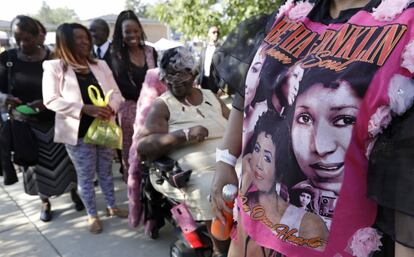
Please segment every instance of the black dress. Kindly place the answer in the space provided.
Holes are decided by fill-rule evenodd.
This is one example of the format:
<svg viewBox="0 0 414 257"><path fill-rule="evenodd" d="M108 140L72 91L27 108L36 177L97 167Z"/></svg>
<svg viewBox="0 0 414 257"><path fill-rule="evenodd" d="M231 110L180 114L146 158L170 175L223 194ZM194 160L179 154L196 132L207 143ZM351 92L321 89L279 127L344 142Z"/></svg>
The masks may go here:
<svg viewBox="0 0 414 257"><path fill-rule="evenodd" d="M125 60L125 58L122 59L117 56L113 54L111 57L112 59L111 65L114 75L114 77L120 90L123 97L127 100L131 100L137 102L139 97L140 92L144 81L147 70L149 69L146 56L145 63L143 67L138 66L129 61ZM157 53L154 49L152 57L154 61L156 67Z"/></svg>
<svg viewBox="0 0 414 257"><path fill-rule="evenodd" d="M411 107L404 115L395 117L389 127L379 136L371 153L370 158L368 174L368 193L369 197L375 200L379 205L376 224L382 231L391 236L394 240L407 247L414 248L414 196L412 188L414 184L414 107Z"/></svg>
<svg viewBox="0 0 414 257"><path fill-rule="evenodd" d="M73 188L76 184L76 173L63 144L54 143L54 112L48 110L44 110L37 114L27 117L27 121L38 140L39 148L38 161L37 165L28 167L23 167L25 173L24 182L25 192L31 195L37 194L48 197L61 194ZM20 60L17 56L17 51L13 49L5 52L0 55L0 92L9 94L10 84L12 85L11 94L16 97L22 100L23 104L42 99L42 81L43 71L42 64L44 60L31 62ZM49 59L49 51L45 59Z"/></svg>

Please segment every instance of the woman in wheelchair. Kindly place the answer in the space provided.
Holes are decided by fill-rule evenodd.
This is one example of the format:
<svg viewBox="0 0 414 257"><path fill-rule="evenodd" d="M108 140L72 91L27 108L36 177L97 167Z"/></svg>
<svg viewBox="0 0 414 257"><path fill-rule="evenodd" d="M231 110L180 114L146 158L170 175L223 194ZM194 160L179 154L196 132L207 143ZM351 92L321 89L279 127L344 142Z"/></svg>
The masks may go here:
<svg viewBox="0 0 414 257"><path fill-rule="evenodd" d="M155 160L163 156L167 156L177 161L183 170L192 169L191 177L185 187L179 189L166 182L160 184L155 183L158 178L154 173L150 175L151 183L157 191L181 203L185 203L195 220L206 222L209 229L213 216L210 203L207 199L215 171L215 150L224 134L229 111L225 104L209 90L201 89L195 86L196 68L194 59L190 52L184 47L178 47L166 51L162 57L160 64L160 77L168 86L168 91L156 99L147 117L144 127L140 132L140 140L138 144L138 153L142 160L149 161ZM224 256L220 245L213 240L213 256Z"/></svg>

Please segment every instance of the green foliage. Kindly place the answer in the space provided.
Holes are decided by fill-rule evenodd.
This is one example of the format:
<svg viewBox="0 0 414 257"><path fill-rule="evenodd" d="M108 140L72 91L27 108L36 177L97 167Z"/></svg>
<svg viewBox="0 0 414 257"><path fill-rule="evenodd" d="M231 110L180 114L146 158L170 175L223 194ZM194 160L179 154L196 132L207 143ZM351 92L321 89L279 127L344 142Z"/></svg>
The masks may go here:
<svg viewBox="0 0 414 257"><path fill-rule="evenodd" d="M156 10L156 5L150 4L146 4L145 7L145 16L142 16L146 18L158 20L158 16Z"/></svg>
<svg viewBox="0 0 414 257"><path fill-rule="evenodd" d="M138 17L142 17L147 18L147 5L144 4L143 5L141 0L125 0L125 9L134 11L134 12Z"/></svg>
<svg viewBox="0 0 414 257"><path fill-rule="evenodd" d="M183 33L184 37L188 39L196 37L206 38L208 29L211 25L218 25L223 36L227 34L238 24L247 18L264 13L268 14L276 10L282 1L280 0L168 0L154 5L152 13L159 19L170 26L175 31Z"/></svg>
<svg viewBox="0 0 414 257"><path fill-rule="evenodd" d="M38 12L38 13L32 16L45 24L57 25L61 24L65 22L78 22L79 20L78 16L77 15L73 9L66 8L57 8L53 9L49 7L45 1L44 0L41 8Z"/></svg>

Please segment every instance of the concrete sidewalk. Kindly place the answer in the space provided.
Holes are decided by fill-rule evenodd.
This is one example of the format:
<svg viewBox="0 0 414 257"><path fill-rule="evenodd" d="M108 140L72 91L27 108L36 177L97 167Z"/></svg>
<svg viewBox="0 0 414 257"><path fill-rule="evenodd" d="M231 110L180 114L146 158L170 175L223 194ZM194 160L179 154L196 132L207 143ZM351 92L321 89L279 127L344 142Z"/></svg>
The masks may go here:
<svg viewBox="0 0 414 257"><path fill-rule="evenodd" d="M104 212L105 208L104 200L99 188L96 189L99 214L103 223L103 233L94 236L88 232L86 211L76 212L68 193L50 200L53 212L53 218L51 222L45 223L39 220L41 202L37 196L29 196L24 193L21 174L19 174L19 182L10 186L3 186L3 182L0 178L0 256L49 257L59 256L76 257L96 257L168 257L170 244L175 240L171 226L164 227L160 232L160 238L156 240L149 239L144 233L142 228L135 230L129 229L127 219L111 218L106 217ZM123 208L127 208L127 196L126 185L121 179L120 173L116 171L114 175L115 187L118 205Z"/></svg>

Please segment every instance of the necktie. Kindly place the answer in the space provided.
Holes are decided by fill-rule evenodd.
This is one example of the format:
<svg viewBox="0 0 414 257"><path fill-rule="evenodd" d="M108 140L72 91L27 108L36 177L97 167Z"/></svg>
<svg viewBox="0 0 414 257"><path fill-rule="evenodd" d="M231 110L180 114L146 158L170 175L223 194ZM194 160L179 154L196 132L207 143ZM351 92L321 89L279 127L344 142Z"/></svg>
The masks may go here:
<svg viewBox="0 0 414 257"><path fill-rule="evenodd" d="M101 51L100 47L97 47L97 56L99 59L103 59L101 57Z"/></svg>

